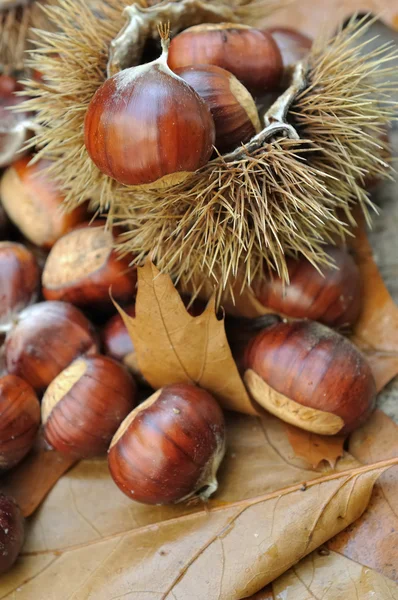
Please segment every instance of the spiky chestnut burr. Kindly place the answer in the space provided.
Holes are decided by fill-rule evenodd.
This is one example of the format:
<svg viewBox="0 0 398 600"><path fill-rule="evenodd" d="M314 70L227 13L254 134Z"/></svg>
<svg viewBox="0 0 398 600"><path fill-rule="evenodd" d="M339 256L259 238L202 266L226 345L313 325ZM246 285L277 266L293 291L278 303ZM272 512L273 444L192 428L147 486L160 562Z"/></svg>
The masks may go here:
<svg viewBox="0 0 398 600"><path fill-rule="evenodd" d="M36 69L56 75L52 90L40 90L40 84L34 84L38 97L29 105L39 111L38 117L51 114L50 122L58 125L38 133L37 141L40 146L49 146L57 153L63 139L75 140L69 148L60 150L54 173L68 191L65 203L74 206L84 194L91 193L100 207L110 207L111 219L118 219L129 226L119 248L135 253L137 263L149 254L159 267L183 283L193 283L197 288L206 276L215 286L228 287L236 275L242 283L251 283L269 265L283 278L287 278L286 256L302 253L321 266L326 260L322 242L343 237L354 223L353 210L358 202L367 215L371 205L361 182L366 173L385 170L376 134L393 115L388 103L381 105L374 96L374 88L387 95L389 86L382 83L394 51L387 49L384 56L377 50L363 57L363 48L348 45L351 38L358 39L369 24L352 23L333 39L312 48L308 60L308 67L298 66L290 88L265 117L266 128L244 148L215 159L182 183L165 192L157 190L139 193L131 186L120 186L99 172L84 151L83 116L94 93L103 84L105 71L111 74L139 62L145 41L152 37L160 15L172 19L178 10L178 22L183 29L209 18L209 13L188 11L189 0L143 9L135 5L126 11L129 20L119 37L115 31L124 24L121 16L102 24L81 0L53 14L61 33L57 38L58 49L69 49L74 42L81 49L65 64L59 64L51 55L52 41L44 35L35 60ZM212 22L235 20L223 14L225 3L195 3L212 12ZM372 123L370 132L361 126L361 122ZM69 116L73 112L74 126L72 133ZM104 45L111 47L109 55L103 53ZM113 0L114 16L120 9Z"/></svg>

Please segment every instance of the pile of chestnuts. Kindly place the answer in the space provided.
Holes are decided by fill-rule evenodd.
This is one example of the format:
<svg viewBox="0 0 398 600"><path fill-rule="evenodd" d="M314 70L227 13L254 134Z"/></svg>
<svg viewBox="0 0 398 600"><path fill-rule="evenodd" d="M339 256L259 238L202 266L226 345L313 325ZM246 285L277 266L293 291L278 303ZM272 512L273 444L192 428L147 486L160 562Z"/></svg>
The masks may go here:
<svg viewBox="0 0 398 600"><path fill-rule="evenodd" d="M261 31L249 26L230 23L194 25L176 35L170 43L168 25L159 25L163 54L154 61L123 70L107 79L94 95L86 113L84 129L86 148L91 158L100 171L122 184L163 187L177 183L207 163L215 150L223 155L246 143L263 129L256 103L263 106L262 98L276 92L283 79L284 65L288 69L308 52L312 42L307 38L286 30Z"/></svg>
<svg viewBox="0 0 398 600"><path fill-rule="evenodd" d="M69 213L61 211L64 198L48 174L49 163L12 151L8 138L0 137L0 144L8 144L9 153L0 147L0 156L8 156L0 185L0 474L13 469L27 456L42 435L50 448L79 460L108 454L109 472L120 489L133 500L154 505L180 502L197 495L206 500L217 488L216 474L225 452L227 436L224 415L216 399L209 392L192 384L178 382L158 390L151 390L139 368L135 350L122 318L117 314L108 292L133 317L137 277L131 256L119 257L112 248L121 231L107 229L104 221L89 214L86 203ZM85 139L88 152L99 169L121 183L146 186L172 176L173 181L203 166L215 150L223 154L248 141L262 128L256 101L282 84L284 71L308 51L310 40L291 30L262 31L234 24L208 24L189 28L169 42L167 27L160 27L163 51L159 60L123 71L107 80L94 96L85 119ZM361 282L356 262L345 248L328 247L331 264L320 273L304 257L288 260L290 282L287 286L275 276L252 286L257 300L270 315L258 320L226 318L226 329L232 352L253 401L284 420L302 428L327 435L346 434L363 423L374 407L376 390L372 374L362 354L342 333L351 330L361 311ZM11 567L20 552L24 537L23 515L14 501L0 494L0 573ZM0 76L0 107L14 102L12 95L19 85ZM196 317L204 307L187 299L188 310Z"/></svg>

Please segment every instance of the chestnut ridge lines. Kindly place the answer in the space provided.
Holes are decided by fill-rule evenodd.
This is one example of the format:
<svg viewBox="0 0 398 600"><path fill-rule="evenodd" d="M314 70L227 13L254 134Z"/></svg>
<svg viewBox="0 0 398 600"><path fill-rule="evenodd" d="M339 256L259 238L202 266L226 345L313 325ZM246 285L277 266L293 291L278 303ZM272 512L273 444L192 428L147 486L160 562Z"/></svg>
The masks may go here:
<svg viewBox="0 0 398 600"><path fill-rule="evenodd" d="M260 144L253 140L227 157L218 156L182 183L165 190L146 190L121 185L100 173L87 155L83 137L84 116L93 94L104 81L108 55L106 50L124 24L121 11L126 2L115 0L106 7L108 19L98 19L81 0L60 0L59 8L45 11L60 27L56 36L41 31L30 65L48 75L49 83L29 82L30 93L34 98L24 106L37 111L37 121L43 125L32 142L42 148L41 154L56 160L51 171L66 194L66 204L72 208L91 196L92 206L108 211L109 220L128 227L118 246L122 253L134 252L138 264L149 254L160 270L170 273L176 282L198 294L205 281L226 289L237 277L242 286L264 276L264 271L275 269L284 279L288 278L285 255L302 254L316 266L328 262L322 244L344 238L354 224L353 209L359 203L368 220L372 204L364 188L365 176L386 175L388 167L381 157L385 144L379 140L394 114L388 96L395 84L387 82L392 72L389 63L397 53L392 45L386 44L364 56L367 44L360 37L372 23L367 19L353 20L328 43L315 43L308 60L305 89L296 94L286 118L299 135L299 139L269 137ZM53 53L68 56L68 60L59 61Z"/></svg>

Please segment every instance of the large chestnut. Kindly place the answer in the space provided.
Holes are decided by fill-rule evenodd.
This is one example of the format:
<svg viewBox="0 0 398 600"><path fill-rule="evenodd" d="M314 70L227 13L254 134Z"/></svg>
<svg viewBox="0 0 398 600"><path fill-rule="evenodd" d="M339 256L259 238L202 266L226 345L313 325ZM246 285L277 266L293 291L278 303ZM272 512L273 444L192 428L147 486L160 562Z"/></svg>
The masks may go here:
<svg viewBox="0 0 398 600"><path fill-rule="evenodd" d="M86 206L81 206L68 213L63 210L63 202L64 198L54 182L50 179L47 170L51 163L46 160L40 160L31 165L32 156L26 156L13 163L4 174L0 183L0 195L4 208L10 219L29 241L40 247L49 248L64 234L85 218L86 214Z"/></svg>
<svg viewBox="0 0 398 600"><path fill-rule="evenodd" d="M79 309L69 303L55 302L43 302L29 307L21 312L15 325L7 335L5 346L6 367L9 373L23 378L37 391L41 392L50 384L53 379L75 359L81 355L95 353L98 349L97 339L92 325Z"/></svg>
<svg viewBox="0 0 398 600"><path fill-rule="evenodd" d="M16 94L24 89L13 76L6 74L0 74L0 168L8 166L21 152L25 143L29 137L29 116L24 112L16 112L9 110L19 104L25 99Z"/></svg>
<svg viewBox="0 0 398 600"><path fill-rule="evenodd" d="M40 423L40 404L32 387L22 379L13 375L7 375L0 378L0 470L10 469L20 462L33 446Z"/></svg>
<svg viewBox="0 0 398 600"><path fill-rule="evenodd" d="M244 379L248 389L254 399L271 413L286 421L303 429L320 434L328 435L348 433L363 423L375 407L376 389L375 382L369 365L358 349L347 339L341 335L318 323L309 321L297 321L290 323L282 322L266 328L251 340L246 350L244 363L246 370Z"/></svg>
<svg viewBox="0 0 398 600"><path fill-rule="evenodd" d="M214 121L216 134L215 147L221 153L231 151L243 143L247 142L257 133L261 130L260 119L252 96L236 77L226 70L214 65L197 65L175 69L176 74L189 84L209 106Z"/></svg>
<svg viewBox="0 0 398 600"><path fill-rule="evenodd" d="M171 71L167 64L168 43L168 30L161 29L163 53L160 58L152 62L123 70L107 80L96 92L87 110L84 127L85 144L89 155L100 171L121 183L131 185L144 185L151 184L161 187L183 180L190 173L205 165L212 154L215 137L214 123L207 105L193 89Z"/></svg>
<svg viewBox="0 0 398 600"><path fill-rule="evenodd" d="M320 271L316 268L304 257L297 259L288 258L287 263L290 283L286 284L280 277L270 277L253 288L257 299L262 305L283 316L295 318L306 318L318 321L332 327L350 327L355 323L359 316L362 304L361 281L359 270L353 258L346 249L332 246L327 246L325 250L332 264L330 267L323 267Z"/></svg>
<svg viewBox="0 0 398 600"><path fill-rule="evenodd" d="M42 418L45 437L49 444L61 453L83 458L97 456L106 452L113 436L121 423L136 405L136 386L134 380L124 367L110 358L99 355L79 358L57 376L47 389L42 400Z"/></svg>
<svg viewBox="0 0 398 600"><path fill-rule="evenodd" d="M26 248L21 244L10 242L0 242L0 332L4 332L9 329L20 311L35 301L38 295L40 280L40 272L34 255Z"/></svg>
<svg viewBox="0 0 398 600"><path fill-rule="evenodd" d="M108 461L111 474L119 488L132 499L149 504L163 504L180 502L196 494L203 498L208 498L217 488L216 472L222 460L225 449L225 424L223 414L215 399L207 392L191 384L174 384L157 391L126 418L113 438L109 451Z"/></svg>
<svg viewBox="0 0 398 600"><path fill-rule="evenodd" d="M20 509L14 499L5 495L0 492L0 575L9 570L15 562L22 548L24 542L25 534L24 518Z"/></svg>
<svg viewBox="0 0 398 600"><path fill-rule="evenodd" d="M42 281L44 297L48 300L59 300L66 301L78 306L111 306L110 287L114 299L120 302L125 302L131 300L135 294L136 280L136 269L129 266L130 257L120 258L113 248L116 236L109 230L104 228L104 222L100 220L90 225L81 226L70 232L56 242L47 259L43 273Z"/></svg>
<svg viewBox="0 0 398 600"><path fill-rule="evenodd" d="M201 64L209 64L218 66L232 73L253 94L260 95L275 88L278 84L283 72L283 66L281 54L276 43L270 34L248 26L231 23L223 23L219 24L204 24L191 27L180 33L171 41L168 60L169 67L174 70L178 68Z"/></svg>

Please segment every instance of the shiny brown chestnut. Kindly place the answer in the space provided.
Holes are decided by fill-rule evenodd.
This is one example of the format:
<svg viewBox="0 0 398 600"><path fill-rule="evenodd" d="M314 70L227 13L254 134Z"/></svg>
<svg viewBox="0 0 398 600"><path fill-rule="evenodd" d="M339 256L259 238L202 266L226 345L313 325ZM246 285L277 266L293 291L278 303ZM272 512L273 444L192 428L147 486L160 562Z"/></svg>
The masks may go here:
<svg viewBox="0 0 398 600"><path fill-rule="evenodd" d="M273 27L263 30L272 36L276 43L280 51L285 71L290 71L295 64L301 60L305 59L311 49L313 41L308 37L300 32L292 28L279 26L281 27Z"/></svg>
<svg viewBox="0 0 398 600"><path fill-rule="evenodd" d="M193 89L173 73L167 64L169 33L167 28L160 27L163 51L161 57L154 61L124 70L110 78L98 89L89 106L85 117L84 134L86 148L92 160L101 172L121 183L129 185L148 185L164 187L185 179L188 175L206 164L212 153L215 136L214 123L207 105Z"/></svg>
<svg viewBox="0 0 398 600"><path fill-rule="evenodd" d="M191 27L181 32L171 41L168 60L169 67L174 70L178 68L201 64L211 64L225 69L231 73L253 94L262 94L275 88L279 83L283 70L282 58L276 43L270 34L248 26L231 23L222 23L220 24L204 24Z"/></svg>
<svg viewBox="0 0 398 600"><path fill-rule="evenodd" d="M96 355L77 359L56 377L46 390L42 400L42 419L45 438L50 445L60 452L81 458L93 457L106 453L113 436L124 419L133 409L136 403L136 386L132 377L124 367L109 357Z"/></svg>
<svg viewBox="0 0 398 600"><path fill-rule="evenodd" d="M33 446L40 423L40 404L33 388L22 379L13 375L7 375L0 378L0 471L10 469L20 462Z"/></svg>
<svg viewBox="0 0 398 600"><path fill-rule="evenodd" d="M58 240L50 252L45 265L42 278L43 294L47 300L62 300L81 307L90 306L111 306L110 287L114 299L120 302L130 301L135 294L136 282L136 269L129 265L130 257L120 258L113 248L116 237L110 230L105 228L105 221L99 220L85 226L78 227Z"/></svg>
<svg viewBox="0 0 398 600"><path fill-rule="evenodd" d="M21 551L25 537L25 529L24 518L18 505L13 498L7 496L0 492L0 575L6 572L12 567Z"/></svg>
<svg viewBox="0 0 398 600"><path fill-rule="evenodd" d="M97 339L92 325L79 309L68 303L55 302L42 302L29 307L20 313L17 322L7 335L5 346L6 365L8 372L24 379L38 392L44 391L57 375L79 356L86 354L92 354L98 351Z"/></svg>
<svg viewBox="0 0 398 600"><path fill-rule="evenodd" d="M40 283L40 271L36 260L33 254L26 248L22 244L10 242L0 242L0 333L8 331L12 325L19 312L32 303L37 299Z"/></svg>
<svg viewBox="0 0 398 600"><path fill-rule="evenodd" d="M103 348L106 355L124 364L134 375L138 383L144 385L148 385L139 368L134 346L125 324L121 315L117 314L108 320L103 329L101 334ZM135 318L135 304L124 308L128 316Z"/></svg>
<svg viewBox="0 0 398 600"><path fill-rule="evenodd" d="M332 246L326 246L325 250L333 266L322 268L320 273L306 258L295 259L289 258L287 262L290 284L285 284L279 277L272 277L264 281L259 285L254 287L254 292L257 299L263 306L283 316L294 318L306 318L317 321L332 327L351 327L358 319L362 306L361 280L359 269L353 258L346 249Z"/></svg>
<svg viewBox="0 0 398 600"><path fill-rule="evenodd" d="M257 109L251 94L247 90L232 73L214 65L194 65L175 69L175 73L190 85L206 103L210 109L214 121L216 134L215 147L221 153L226 153L247 142L262 129Z"/></svg>
<svg viewBox="0 0 398 600"><path fill-rule="evenodd" d="M283 322L266 328L251 341L245 353L245 371L244 379L249 392L256 401L268 411L285 421L308 431L324 435L345 434L360 426L369 416L375 406L376 386L370 367L361 353L348 339L319 323L308 321L297 321L290 323Z"/></svg>
<svg viewBox="0 0 398 600"><path fill-rule="evenodd" d="M189 498L196 494L205 499L217 490L216 472L225 453L225 424L223 414L215 399L207 392L191 384L181 384L168 386L156 392L129 415L122 424L113 439L109 451L108 462L111 475L120 489L133 500L149 504L164 504L180 502Z"/></svg>
<svg viewBox="0 0 398 600"><path fill-rule="evenodd" d="M14 161L17 156L21 154L24 144L30 136L29 125L29 115L25 112L16 112L9 110L20 104L25 99L16 94L24 89L13 76L6 74L0 74L0 168L6 167Z"/></svg>
<svg viewBox="0 0 398 600"><path fill-rule="evenodd" d="M77 224L85 219L87 211L85 205L80 206L69 213L65 212L62 206L64 197L46 172L51 163L46 160L40 160L31 165L32 156L28 155L14 162L5 172L0 182L0 195L5 210L9 218L29 241L40 247L48 249L63 235Z"/></svg>

